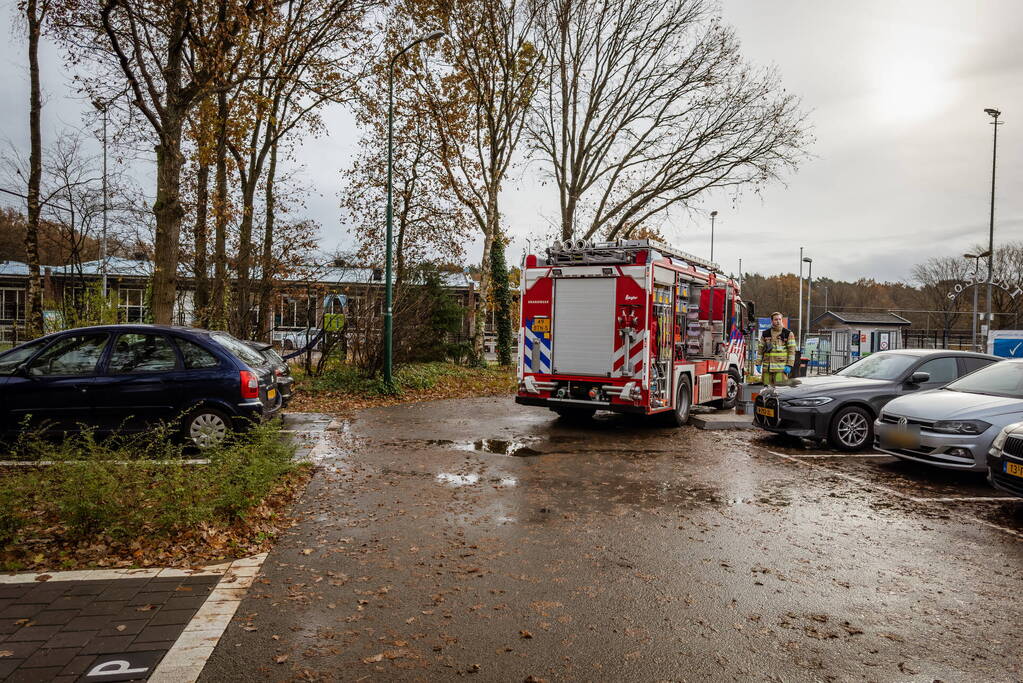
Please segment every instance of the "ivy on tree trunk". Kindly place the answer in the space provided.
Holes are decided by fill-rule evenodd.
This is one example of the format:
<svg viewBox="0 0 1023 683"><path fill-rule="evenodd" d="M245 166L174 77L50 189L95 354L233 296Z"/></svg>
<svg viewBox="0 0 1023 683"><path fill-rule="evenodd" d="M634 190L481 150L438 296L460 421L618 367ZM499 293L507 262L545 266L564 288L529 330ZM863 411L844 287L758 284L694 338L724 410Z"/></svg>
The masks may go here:
<svg viewBox="0 0 1023 683"><path fill-rule="evenodd" d="M498 364L505 366L510 365L512 361L511 350L512 327L511 322L511 297L508 272L505 255L505 240L499 233L494 240L490 256L490 262L495 312L495 324L497 336L497 352Z"/></svg>

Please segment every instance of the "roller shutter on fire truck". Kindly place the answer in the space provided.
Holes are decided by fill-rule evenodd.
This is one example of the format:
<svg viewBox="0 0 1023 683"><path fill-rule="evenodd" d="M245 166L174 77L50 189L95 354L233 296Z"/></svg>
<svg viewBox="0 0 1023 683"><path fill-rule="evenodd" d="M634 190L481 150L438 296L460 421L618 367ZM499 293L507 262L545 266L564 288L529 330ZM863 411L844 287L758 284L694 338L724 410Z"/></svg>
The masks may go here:
<svg viewBox="0 0 1023 683"><path fill-rule="evenodd" d="M563 374L610 376L614 339L615 278L605 277L593 278L560 278L555 281L555 287L552 341L553 345L552 354L553 372Z"/></svg>

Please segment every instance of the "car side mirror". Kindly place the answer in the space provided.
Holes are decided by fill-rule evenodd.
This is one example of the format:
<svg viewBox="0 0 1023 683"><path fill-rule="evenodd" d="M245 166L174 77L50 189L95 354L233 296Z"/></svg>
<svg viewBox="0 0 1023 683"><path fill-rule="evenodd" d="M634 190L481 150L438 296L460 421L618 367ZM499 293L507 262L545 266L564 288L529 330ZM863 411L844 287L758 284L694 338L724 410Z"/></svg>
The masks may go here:
<svg viewBox="0 0 1023 683"><path fill-rule="evenodd" d="M914 372L909 378L908 382L912 384L918 384L927 383L930 379L930 373L926 372Z"/></svg>

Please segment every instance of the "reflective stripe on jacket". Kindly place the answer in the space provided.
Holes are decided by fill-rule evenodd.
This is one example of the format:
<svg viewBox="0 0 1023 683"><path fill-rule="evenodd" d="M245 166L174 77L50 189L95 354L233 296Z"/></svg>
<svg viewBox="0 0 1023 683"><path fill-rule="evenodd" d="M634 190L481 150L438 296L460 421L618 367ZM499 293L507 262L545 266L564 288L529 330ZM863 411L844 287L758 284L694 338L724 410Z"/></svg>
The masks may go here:
<svg viewBox="0 0 1023 683"><path fill-rule="evenodd" d="M758 346L758 364L763 365L763 373L774 372L783 372L786 365L792 367L795 363L796 345L795 337L789 330L788 334L779 333L776 340L772 335L772 330L768 329L763 335ZM787 340L783 341L786 336Z"/></svg>

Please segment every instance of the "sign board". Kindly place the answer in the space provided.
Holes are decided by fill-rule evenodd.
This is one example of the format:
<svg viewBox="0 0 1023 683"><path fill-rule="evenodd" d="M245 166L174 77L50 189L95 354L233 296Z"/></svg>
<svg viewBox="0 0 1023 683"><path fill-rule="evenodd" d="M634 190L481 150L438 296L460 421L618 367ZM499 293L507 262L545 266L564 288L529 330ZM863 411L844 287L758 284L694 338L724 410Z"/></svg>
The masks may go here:
<svg viewBox="0 0 1023 683"><path fill-rule="evenodd" d="M1023 358L1023 330L996 330L991 332L988 337L987 352L990 354L1007 358Z"/></svg>
<svg viewBox="0 0 1023 683"><path fill-rule="evenodd" d="M880 332L879 349L881 351L885 351L889 350L890 346L890 332Z"/></svg>

